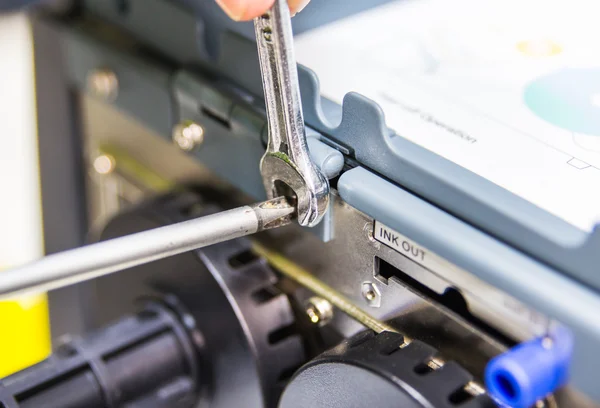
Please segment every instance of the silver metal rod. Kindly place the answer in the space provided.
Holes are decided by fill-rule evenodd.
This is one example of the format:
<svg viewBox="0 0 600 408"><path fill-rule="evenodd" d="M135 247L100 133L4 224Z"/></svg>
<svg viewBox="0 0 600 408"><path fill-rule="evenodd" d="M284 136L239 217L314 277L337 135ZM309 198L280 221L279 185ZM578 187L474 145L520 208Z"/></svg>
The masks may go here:
<svg viewBox="0 0 600 408"><path fill-rule="evenodd" d="M282 197L272 200L219 213L114 239L51 255L21 267L0 272L0 299L29 292L38 292L51 290L77 283L174 255L258 232L267 229L285 225L290 222L295 209Z"/></svg>

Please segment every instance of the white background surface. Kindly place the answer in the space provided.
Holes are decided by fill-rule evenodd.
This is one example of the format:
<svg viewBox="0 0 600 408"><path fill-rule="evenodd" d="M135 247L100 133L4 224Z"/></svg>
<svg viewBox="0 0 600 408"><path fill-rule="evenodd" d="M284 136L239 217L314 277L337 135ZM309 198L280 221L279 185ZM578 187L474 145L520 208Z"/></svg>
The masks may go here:
<svg viewBox="0 0 600 408"><path fill-rule="evenodd" d="M300 35L296 39L298 61L316 71L320 79L322 93L339 103L348 91L356 91L378 102L385 112L388 125L404 137L482 176L584 230L591 230L600 219L600 136L577 134L547 123L535 115L524 103L523 92L526 85L538 77L565 67L598 67L600 73L600 3L596 0L401 0ZM586 86L574 80L574 86Z"/></svg>
<svg viewBox="0 0 600 408"><path fill-rule="evenodd" d="M0 193L0 269L17 265L39 258L43 253L41 214L41 197L40 193L36 125L33 48L29 23L23 15L4 16L0 17Z"/></svg>

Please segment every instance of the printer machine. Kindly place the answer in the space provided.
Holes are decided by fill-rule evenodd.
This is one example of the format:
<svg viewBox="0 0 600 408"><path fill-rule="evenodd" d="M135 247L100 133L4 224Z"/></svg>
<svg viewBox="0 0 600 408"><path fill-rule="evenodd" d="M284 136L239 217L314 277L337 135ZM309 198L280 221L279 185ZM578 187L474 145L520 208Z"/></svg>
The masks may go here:
<svg viewBox="0 0 600 408"><path fill-rule="evenodd" d="M595 407L600 405L600 383L594 371L600 364L600 270L600 216L597 184L582 188L577 183L598 181L600 171L598 105L600 69L596 60L579 69L560 60L567 46L544 39L529 43L518 38L539 38L515 27L526 18L517 15L510 31L484 19L538 11L542 3L414 0L315 0L293 19L300 91L310 158L330 184L329 203L323 219L313 228L292 225L190 251L48 292L54 352L48 359L0 380L0 407L408 407ZM212 0L83 0L45 2L27 10L33 41L45 253L49 254L127 236L267 199L259 164L270 138L253 23L233 23ZM526 121L567 133L569 146L561 150L546 140L538 155L526 149L539 141L534 132L516 128ZM594 13L577 2L549 7L542 16L560 15L571 34L574 18ZM514 74L530 78L518 101L526 108L503 108ZM544 166L560 154L560 170L527 184L527 170ZM485 137L502 132L502 147L512 143L511 135L519 132L523 145L512 144L509 159ZM565 216L560 203L572 210L571 200L589 205ZM434 34L421 31L442 21L449 23ZM451 39L457 25L466 30L465 38ZM514 38L515 48L503 48L503 38ZM535 189L552 197L547 206ZM576 105L591 95L592 107Z"/></svg>

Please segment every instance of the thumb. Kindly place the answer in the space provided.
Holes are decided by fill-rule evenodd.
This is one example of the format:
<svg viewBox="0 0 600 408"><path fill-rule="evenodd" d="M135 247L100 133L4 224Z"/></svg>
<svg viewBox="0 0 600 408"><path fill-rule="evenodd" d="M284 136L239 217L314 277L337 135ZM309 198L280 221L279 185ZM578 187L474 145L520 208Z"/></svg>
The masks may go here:
<svg viewBox="0 0 600 408"><path fill-rule="evenodd" d="M216 0L216 1L226 13L231 18L236 21L250 20L261 15L271 8L275 0Z"/></svg>

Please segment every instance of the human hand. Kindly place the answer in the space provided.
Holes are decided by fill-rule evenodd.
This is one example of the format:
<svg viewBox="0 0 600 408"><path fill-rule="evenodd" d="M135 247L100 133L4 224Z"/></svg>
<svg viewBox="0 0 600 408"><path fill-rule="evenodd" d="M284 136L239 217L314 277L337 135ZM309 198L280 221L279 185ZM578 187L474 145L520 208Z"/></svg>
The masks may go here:
<svg viewBox="0 0 600 408"><path fill-rule="evenodd" d="M271 8L275 0L215 0L221 7L233 20L240 21L250 20L261 15ZM292 15L300 11L308 4L310 0L288 0L288 1Z"/></svg>

